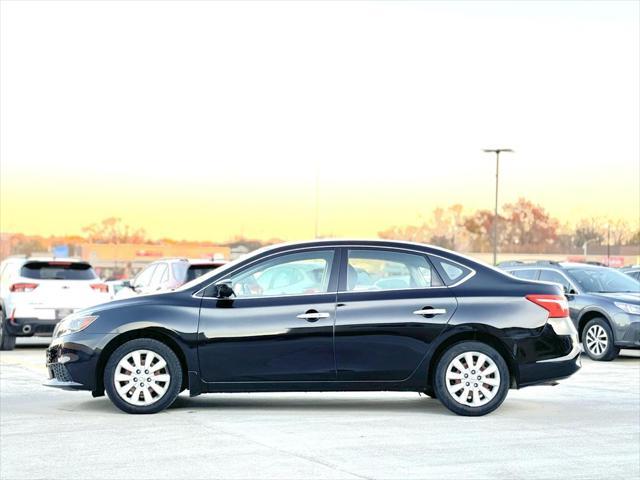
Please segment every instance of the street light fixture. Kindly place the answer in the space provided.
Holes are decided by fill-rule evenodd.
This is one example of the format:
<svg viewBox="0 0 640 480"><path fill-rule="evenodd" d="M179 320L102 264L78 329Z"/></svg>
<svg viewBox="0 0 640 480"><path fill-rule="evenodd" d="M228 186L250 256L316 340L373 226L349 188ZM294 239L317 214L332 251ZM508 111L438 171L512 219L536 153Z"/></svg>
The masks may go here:
<svg viewBox="0 0 640 480"><path fill-rule="evenodd" d="M493 224L493 264L496 265L497 263L497 234L498 212L498 196L499 174L499 163L500 153L513 153L513 150L508 148L500 148L496 149L484 149L483 151L486 153L495 153L496 157L496 173L495 196L494 221Z"/></svg>

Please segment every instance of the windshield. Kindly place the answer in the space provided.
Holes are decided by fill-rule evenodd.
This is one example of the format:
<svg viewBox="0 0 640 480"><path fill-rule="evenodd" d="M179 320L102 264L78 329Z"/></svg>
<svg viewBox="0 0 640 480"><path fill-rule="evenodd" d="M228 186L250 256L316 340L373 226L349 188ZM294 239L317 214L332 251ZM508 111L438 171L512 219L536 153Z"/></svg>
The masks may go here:
<svg viewBox="0 0 640 480"><path fill-rule="evenodd" d="M608 268L586 268L582 269L569 269L568 272L583 290L587 292L600 293L640 293L640 282L625 274Z"/></svg>

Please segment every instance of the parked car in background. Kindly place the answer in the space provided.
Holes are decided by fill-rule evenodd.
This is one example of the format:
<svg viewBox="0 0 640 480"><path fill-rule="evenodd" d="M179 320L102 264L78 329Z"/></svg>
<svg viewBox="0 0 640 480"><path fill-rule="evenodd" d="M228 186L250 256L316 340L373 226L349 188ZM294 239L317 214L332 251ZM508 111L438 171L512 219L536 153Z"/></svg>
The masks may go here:
<svg viewBox="0 0 640 480"><path fill-rule="evenodd" d="M105 302L110 300L107 285L100 280L89 263L77 259L44 257L36 258L21 258L11 257L0 263L0 350L13 350L17 336L51 336L57 322L77 310Z"/></svg>
<svg viewBox="0 0 640 480"><path fill-rule="evenodd" d="M175 289L188 282L227 263L222 260L192 259L182 258L167 258L152 262L144 268L130 281L123 281L120 286L126 288L118 288L113 297L115 299L122 299L141 294L157 293Z"/></svg>
<svg viewBox="0 0 640 480"><path fill-rule="evenodd" d="M630 276L636 280L640 281L640 266L637 266L633 267L626 267L621 269L622 272Z"/></svg>
<svg viewBox="0 0 640 480"><path fill-rule="evenodd" d="M416 391L436 397L453 413L472 416L484 415L500 407L510 389L552 382L570 376L580 368L579 338L568 313L567 301L560 286L517 279L503 272L447 250L414 243L386 241L326 240L273 246L223 266L168 293L131 298L84 310L65 319L58 327L47 351L48 387L91 391L95 397L106 393L116 406L127 413L155 413L171 405L181 390L189 388L191 396L209 392L294 391Z"/></svg>
<svg viewBox="0 0 640 480"><path fill-rule="evenodd" d="M640 348L640 285L639 281L612 268L576 263L545 261L531 262L507 262L500 264L501 268L518 278L529 280L551 282L562 286L567 297L571 316L578 331L584 348L589 357L595 360L612 360L618 355L620 348L635 349Z"/></svg>

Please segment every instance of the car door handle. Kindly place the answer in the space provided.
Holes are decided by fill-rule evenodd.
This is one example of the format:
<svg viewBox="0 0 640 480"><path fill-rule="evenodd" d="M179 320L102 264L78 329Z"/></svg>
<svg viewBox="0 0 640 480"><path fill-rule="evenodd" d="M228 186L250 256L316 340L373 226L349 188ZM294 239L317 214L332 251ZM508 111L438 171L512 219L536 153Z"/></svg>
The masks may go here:
<svg viewBox="0 0 640 480"><path fill-rule="evenodd" d="M331 314L324 312L319 312L311 310L306 312L302 314L297 315L297 318L302 319L309 321L315 321L322 318L329 318Z"/></svg>
<svg viewBox="0 0 640 480"><path fill-rule="evenodd" d="M413 314L418 315L437 315L446 314L446 309L430 308L425 308L423 309L417 310L413 312Z"/></svg>

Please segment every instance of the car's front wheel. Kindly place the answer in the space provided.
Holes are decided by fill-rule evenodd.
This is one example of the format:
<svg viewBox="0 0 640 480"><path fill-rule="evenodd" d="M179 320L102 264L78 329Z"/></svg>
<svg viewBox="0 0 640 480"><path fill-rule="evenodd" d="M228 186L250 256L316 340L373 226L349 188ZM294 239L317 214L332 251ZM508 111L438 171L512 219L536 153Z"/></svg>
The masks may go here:
<svg viewBox="0 0 640 480"><path fill-rule="evenodd" d="M106 365L104 375L105 390L111 401L120 409L128 413L142 414L159 412L171 405L179 394L182 384L182 370L180 362L173 350L163 343L154 339L140 338L126 342L115 350L111 355Z"/></svg>
<svg viewBox="0 0 640 480"><path fill-rule="evenodd" d="M490 413L500 406L506 397L510 386L510 379L508 367L502 356L492 347L484 343L473 341L463 341L452 346L444 352L437 365L434 385L437 398L450 410L458 415L471 416L480 416Z"/></svg>
<svg viewBox="0 0 640 480"><path fill-rule="evenodd" d="M589 321L585 326L582 336L582 343L585 351L592 360L601 361L609 361L614 359L618 356L620 349L614 345L613 333L607 321L603 318L598 317Z"/></svg>
<svg viewBox="0 0 640 480"><path fill-rule="evenodd" d="M9 334L6 328L6 318L4 314L4 310L0 310L0 350L5 351L12 350L15 348L16 340L15 336Z"/></svg>

